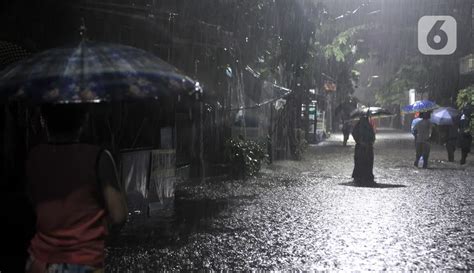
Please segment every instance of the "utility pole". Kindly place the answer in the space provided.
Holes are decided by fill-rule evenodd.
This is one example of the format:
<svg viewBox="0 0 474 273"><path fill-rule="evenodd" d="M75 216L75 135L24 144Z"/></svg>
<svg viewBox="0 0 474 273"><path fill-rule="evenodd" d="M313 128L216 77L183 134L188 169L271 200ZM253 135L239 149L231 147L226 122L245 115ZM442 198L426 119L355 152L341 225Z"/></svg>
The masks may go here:
<svg viewBox="0 0 474 273"><path fill-rule="evenodd" d="M336 91L337 85L337 80L330 76L324 73L320 74L332 82L330 83L332 84L327 84L326 82L324 88L326 92L326 115L329 117L327 118L329 125L328 123L328 128L327 128L329 132L332 132L333 128L332 106L333 102L333 97L332 93Z"/></svg>

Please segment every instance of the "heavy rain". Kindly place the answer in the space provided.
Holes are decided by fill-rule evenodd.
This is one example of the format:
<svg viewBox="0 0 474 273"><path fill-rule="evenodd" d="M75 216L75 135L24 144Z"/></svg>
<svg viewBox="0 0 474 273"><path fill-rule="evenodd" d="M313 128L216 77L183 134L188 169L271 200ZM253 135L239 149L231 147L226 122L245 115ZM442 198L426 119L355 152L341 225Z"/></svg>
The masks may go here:
<svg viewBox="0 0 474 273"><path fill-rule="evenodd" d="M472 136L474 129L474 2L470 0L83 0L70 1L7 0L0 3L0 177L3 237L0 249L0 272L69 272L256 271L474 271L474 222Z"/></svg>

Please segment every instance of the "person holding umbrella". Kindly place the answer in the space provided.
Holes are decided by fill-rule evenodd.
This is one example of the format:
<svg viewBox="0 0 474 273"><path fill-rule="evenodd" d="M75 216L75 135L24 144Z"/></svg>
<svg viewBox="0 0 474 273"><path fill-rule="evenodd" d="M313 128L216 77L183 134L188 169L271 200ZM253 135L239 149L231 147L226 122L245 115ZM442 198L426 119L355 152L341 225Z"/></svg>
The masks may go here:
<svg viewBox="0 0 474 273"><path fill-rule="evenodd" d="M411 126L411 132L414 137L414 138L415 150L416 148L416 136L415 125L422 120L424 120L420 117L420 113L418 112L416 112L414 116L415 117L412 121Z"/></svg>
<svg viewBox="0 0 474 273"><path fill-rule="evenodd" d="M373 128L369 122L369 112L367 112L366 115L360 117L359 122L353 127L352 135L356 143L354 157L354 167L352 175L355 183L359 185L371 185L375 184L373 172L374 156L373 148L373 144L375 140L375 134Z"/></svg>
<svg viewBox="0 0 474 273"><path fill-rule="evenodd" d="M105 237L109 232L109 227L122 225L127 218L127 205L118 180L118 176L113 157L108 151L94 145L85 144L80 142L80 135L87 116L83 105L77 104L70 105L62 104L46 104L41 107L41 113L47 134L47 142L36 146L30 151L26 165L27 186L29 195L37 216L36 233L32 239L28 251L30 255L26 267L26 272L69 272L74 269L78 272L94 272L103 268L104 264Z"/></svg>
<svg viewBox="0 0 474 273"><path fill-rule="evenodd" d="M343 136L343 146L346 146L350 135L352 130L352 121L350 120L343 120L342 130Z"/></svg>
<svg viewBox="0 0 474 273"><path fill-rule="evenodd" d="M472 143L472 138L470 124L471 120L470 119L471 112L469 109L465 108L462 113L460 118L459 125L459 147L460 145L462 155L461 156L460 164L463 165L466 163L466 159L471 147Z"/></svg>
<svg viewBox="0 0 474 273"><path fill-rule="evenodd" d="M418 164L421 157L423 157L423 168L426 169L428 165L428 161L430 152L430 141L432 130L432 124L430 120L430 112L422 112L419 116L423 119L414 125L414 130L415 136L416 158L414 164L414 166L418 167Z"/></svg>
<svg viewBox="0 0 474 273"><path fill-rule="evenodd" d="M458 130L456 124L451 124L453 125L447 125L446 132L446 142L445 144L448 155L448 161L450 162L454 162L454 153L456 149L457 140L458 136Z"/></svg>
<svg viewBox="0 0 474 273"><path fill-rule="evenodd" d="M453 163L454 159L454 154L456 147L458 135L457 128L457 119L459 119L459 111L453 108L449 107L442 107L435 110L432 114L430 119L432 123L438 125L439 130L443 137L443 143L445 143L447 154L448 152L448 161Z"/></svg>
<svg viewBox="0 0 474 273"><path fill-rule="evenodd" d="M430 121L431 111L440 107L435 102L428 100L420 100L422 101L417 101L412 104L404 106L402 109L403 112L408 113L413 113L420 112L420 117L422 120L417 122L413 127L413 131L415 138L416 154L416 158L414 164L417 168L419 161L423 156L423 168L427 168L429 154L430 152L430 142L432 130L432 124Z"/></svg>
<svg viewBox="0 0 474 273"><path fill-rule="evenodd" d="M0 76L0 102L22 101L32 105L40 104L44 127L47 134L47 141L34 147L29 154L26 166L26 174L29 194L37 215L37 229L29 247L30 256L26 264L26 272L103 272L105 239L111 227L123 225L128 214L125 198L120 188L115 163L111 153L98 146L86 144L80 141L81 130L87 118L87 113L84 109L84 104L92 104L125 101L153 100L188 96L192 99L199 99L203 93L200 84L181 73L176 68L150 53L140 49L122 45L91 42L84 38L78 46L50 49L9 67Z"/></svg>

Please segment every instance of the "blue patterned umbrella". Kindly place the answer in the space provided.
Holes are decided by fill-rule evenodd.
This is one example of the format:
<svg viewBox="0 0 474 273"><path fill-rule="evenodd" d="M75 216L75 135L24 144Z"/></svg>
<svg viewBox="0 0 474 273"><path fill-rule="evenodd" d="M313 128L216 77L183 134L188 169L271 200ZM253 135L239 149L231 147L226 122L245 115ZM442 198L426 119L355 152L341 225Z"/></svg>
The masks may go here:
<svg viewBox="0 0 474 273"><path fill-rule="evenodd" d="M431 115L431 122L436 124L439 125L450 125L454 124L455 119L459 116L460 112L457 110L453 108L449 107L443 107L435 110Z"/></svg>
<svg viewBox="0 0 474 273"><path fill-rule="evenodd" d="M53 103L72 103L143 99L157 99L164 96L169 96L181 92L186 92L190 94L201 91L199 84L181 73L174 67L168 64L159 58L143 50L123 45L99 43L84 40L76 47L51 49L38 54L26 60L6 68L0 76L0 101L23 99L38 103L48 102Z"/></svg>
<svg viewBox="0 0 474 273"><path fill-rule="evenodd" d="M435 103L431 101L427 100L420 100L422 101L417 101L414 103L406 106L402 108L402 111L406 113L425 112L427 112L440 107Z"/></svg>

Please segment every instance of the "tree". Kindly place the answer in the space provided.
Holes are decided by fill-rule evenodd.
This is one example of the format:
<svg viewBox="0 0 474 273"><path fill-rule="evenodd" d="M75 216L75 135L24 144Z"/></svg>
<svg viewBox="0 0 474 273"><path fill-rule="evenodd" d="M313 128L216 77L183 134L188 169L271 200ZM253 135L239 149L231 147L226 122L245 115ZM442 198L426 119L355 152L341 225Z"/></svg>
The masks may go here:
<svg viewBox="0 0 474 273"><path fill-rule="evenodd" d="M459 109L470 109L471 113L470 117L471 123L470 122L471 129L470 127L471 134L474 134L474 121L473 123L474 117L474 112L472 111L474 107L474 84L464 88L466 89L459 90L456 101L457 105Z"/></svg>
<svg viewBox="0 0 474 273"><path fill-rule="evenodd" d="M376 96L377 102L385 106L404 103L406 102L406 91L413 88L422 96L425 94L433 95L434 90L436 90L440 80L433 75L433 71L439 71L442 67L442 62L438 60L434 59L423 58L419 56L414 56L399 67L398 71L393 75L391 79L378 90Z"/></svg>
<svg viewBox="0 0 474 273"><path fill-rule="evenodd" d="M229 82L232 95L243 91L252 98L251 90L244 87L242 75L249 66L261 79L280 84L293 90L285 109L286 120L290 142L290 154L295 155L298 139L296 135L297 129L307 130L308 124L301 119L301 105L310 102L309 89L320 88L324 82L323 73L330 75L337 79L338 90L335 97L337 104L346 101L354 91L354 85L358 80L359 72L353 68L357 60L368 57L368 48L362 34L368 28L364 23L354 27L336 22L326 9L325 5L307 0L288 1L284 0L266 0L218 1L218 10L210 6L216 2L210 0L194 4L183 4L187 12L180 13L218 26L223 30L232 32L232 41L226 51L221 54L214 54L212 49L204 48L194 52L194 58L199 60L200 73L208 75L210 70L216 72L209 77L203 75L203 83L215 90L222 90L218 82ZM223 92L215 92L224 102L230 98ZM225 80L225 69L231 71L232 79Z"/></svg>

